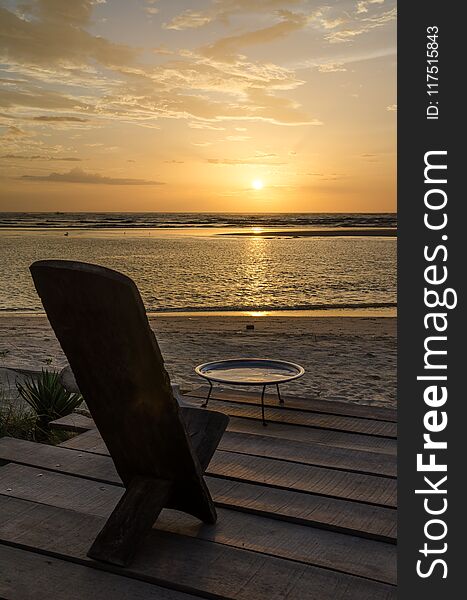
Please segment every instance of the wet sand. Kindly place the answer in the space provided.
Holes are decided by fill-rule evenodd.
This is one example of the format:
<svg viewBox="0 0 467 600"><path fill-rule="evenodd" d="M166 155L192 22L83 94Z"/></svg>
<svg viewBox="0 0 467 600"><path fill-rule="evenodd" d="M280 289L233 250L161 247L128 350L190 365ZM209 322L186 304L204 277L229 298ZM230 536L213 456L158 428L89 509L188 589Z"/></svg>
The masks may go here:
<svg viewBox="0 0 467 600"><path fill-rule="evenodd" d="M355 236L360 237L364 236L369 237L397 237L397 228L373 228L369 227L367 228L315 229L297 230L292 229L277 231L271 229L258 231L259 228L253 228L252 230L246 231L223 233L217 235L261 237L289 237L293 238L304 237L322 237L335 236L344 237Z"/></svg>

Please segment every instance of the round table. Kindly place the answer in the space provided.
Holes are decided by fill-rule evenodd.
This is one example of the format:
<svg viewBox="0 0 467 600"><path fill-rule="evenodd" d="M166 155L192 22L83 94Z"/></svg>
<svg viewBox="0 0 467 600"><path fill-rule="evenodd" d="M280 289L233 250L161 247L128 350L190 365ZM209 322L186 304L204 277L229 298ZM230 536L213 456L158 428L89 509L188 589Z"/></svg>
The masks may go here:
<svg viewBox="0 0 467 600"><path fill-rule="evenodd" d="M285 404L279 392L279 384L294 380L304 375L305 370L301 365L286 361L269 359L249 358L221 360L205 363L195 367L195 372L201 377L207 380L210 386L207 397L202 406L207 407L212 391L214 382L231 385L254 386L262 386L261 398L262 418L263 425L267 425L264 410L264 396L266 387L273 384L276 388L280 405Z"/></svg>

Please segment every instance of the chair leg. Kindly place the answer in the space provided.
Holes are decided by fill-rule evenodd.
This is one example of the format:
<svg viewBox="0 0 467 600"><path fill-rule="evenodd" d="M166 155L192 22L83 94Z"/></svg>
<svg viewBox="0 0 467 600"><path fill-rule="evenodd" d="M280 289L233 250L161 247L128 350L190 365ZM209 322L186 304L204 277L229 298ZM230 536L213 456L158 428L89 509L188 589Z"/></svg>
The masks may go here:
<svg viewBox="0 0 467 600"><path fill-rule="evenodd" d="M229 417L222 413L214 411L188 407L180 407L180 413L183 420L193 448L197 456L204 473L220 441L229 421Z"/></svg>
<svg viewBox="0 0 467 600"><path fill-rule="evenodd" d="M138 547L145 535L149 533L159 514L168 501L173 482L146 477L135 477L131 482L101 531L96 538L87 555L93 559L124 567L129 565Z"/></svg>

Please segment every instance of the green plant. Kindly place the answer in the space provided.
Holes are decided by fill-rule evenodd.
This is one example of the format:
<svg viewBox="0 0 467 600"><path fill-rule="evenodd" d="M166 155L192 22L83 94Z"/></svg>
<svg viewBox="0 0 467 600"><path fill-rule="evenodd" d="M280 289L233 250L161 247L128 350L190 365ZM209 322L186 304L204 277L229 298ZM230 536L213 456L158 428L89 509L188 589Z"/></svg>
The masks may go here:
<svg viewBox="0 0 467 600"><path fill-rule="evenodd" d="M9 395L0 383L0 438L6 435L23 439L33 440L35 432L36 416L30 409L13 402L9 399Z"/></svg>
<svg viewBox="0 0 467 600"><path fill-rule="evenodd" d="M7 436L29 440L35 440L35 433L36 417L34 413L10 402L5 402L0 408L0 437Z"/></svg>
<svg viewBox="0 0 467 600"><path fill-rule="evenodd" d="M66 390L61 383L58 372L45 370L43 369L38 377L30 377L23 383L17 382L16 386L20 395L31 407L37 416L37 425L39 429L47 430L50 421L60 418L69 414L82 403L82 396L77 393L73 393Z"/></svg>

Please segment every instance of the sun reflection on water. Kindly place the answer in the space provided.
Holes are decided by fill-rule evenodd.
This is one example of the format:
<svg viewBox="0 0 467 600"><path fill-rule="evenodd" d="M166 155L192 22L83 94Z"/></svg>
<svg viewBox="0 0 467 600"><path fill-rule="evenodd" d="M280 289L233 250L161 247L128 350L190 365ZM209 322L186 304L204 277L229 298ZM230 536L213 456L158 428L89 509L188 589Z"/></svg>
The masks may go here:
<svg viewBox="0 0 467 600"><path fill-rule="evenodd" d="M253 310L247 312L249 316L256 317L261 317L266 316L267 311L261 309L264 307L269 307L273 301L271 294L274 290L274 286L271 280L274 278L271 251L270 241L262 237L252 237L245 241L242 264L241 269L242 275L237 284L239 297L241 295L241 303L251 306ZM253 229L261 231L263 229L259 227Z"/></svg>

